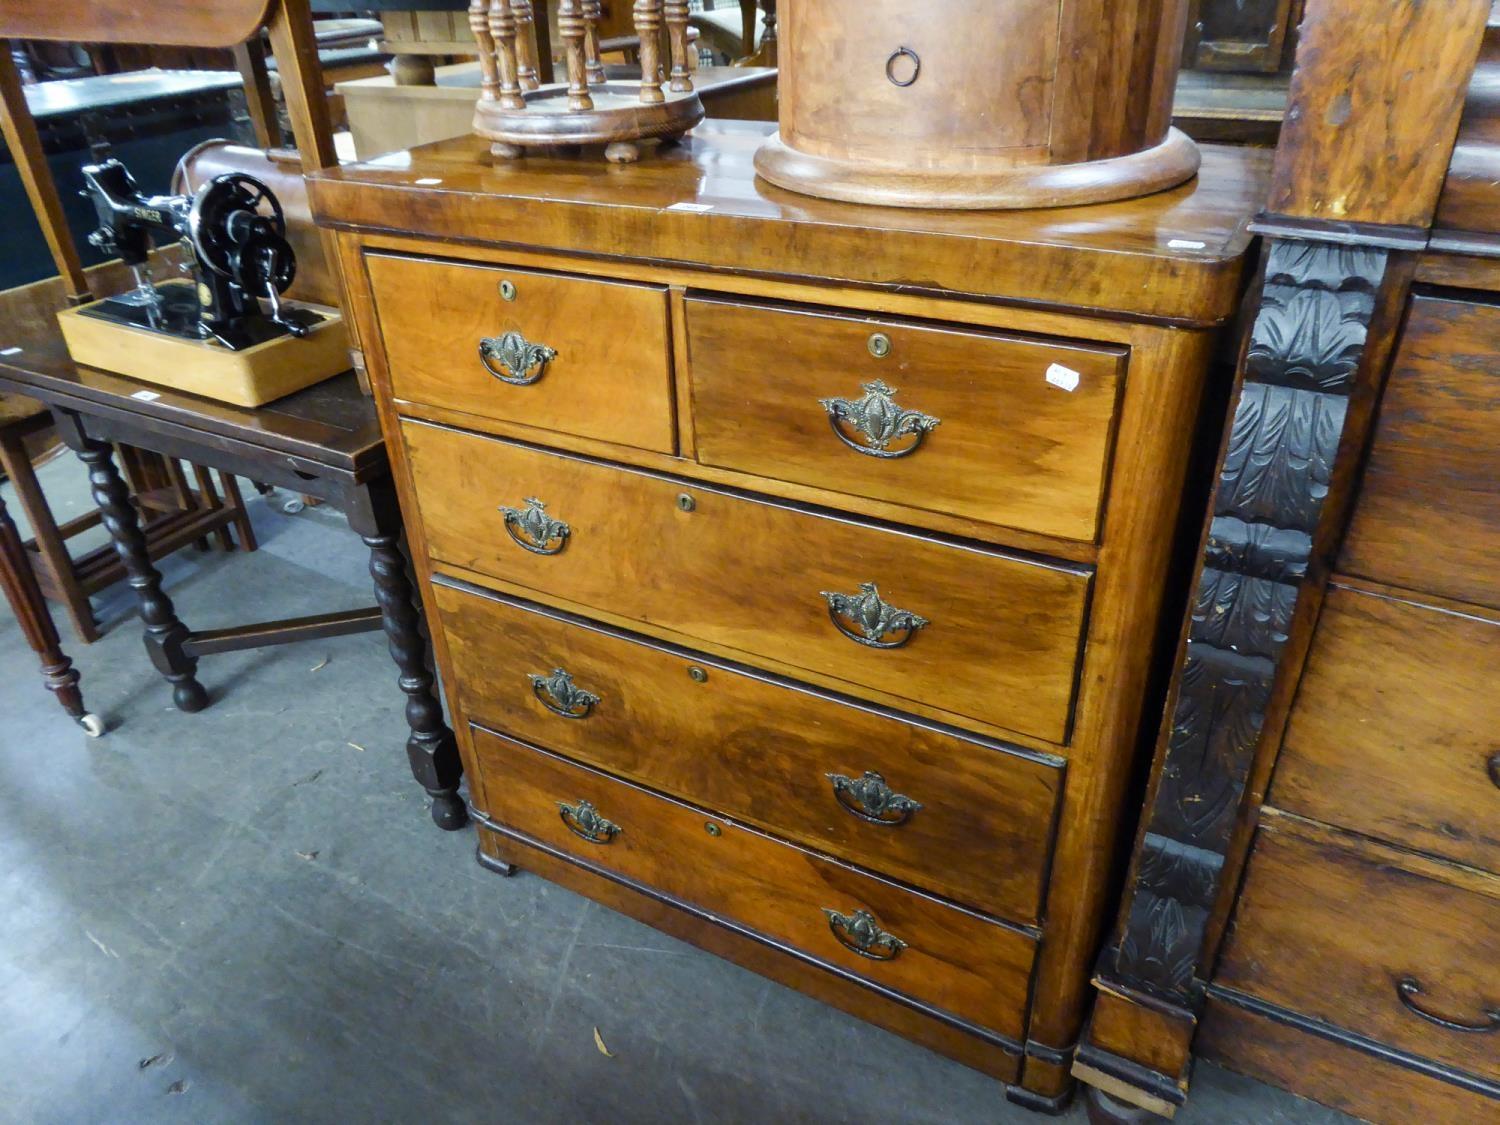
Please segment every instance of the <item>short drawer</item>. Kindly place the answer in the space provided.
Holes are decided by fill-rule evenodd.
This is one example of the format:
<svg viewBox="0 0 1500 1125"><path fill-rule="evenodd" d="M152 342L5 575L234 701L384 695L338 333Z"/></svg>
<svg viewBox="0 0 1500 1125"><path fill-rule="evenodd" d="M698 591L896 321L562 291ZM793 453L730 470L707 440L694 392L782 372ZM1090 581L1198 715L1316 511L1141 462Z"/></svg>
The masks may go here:
<svg viewBox="0 0 1500 1125"><path fill-rule="evenodd" d="M1492 871L1500 870L1500 621L1334 586L1327 595L1274 777L1270 800L1278 807Z"/></svg>
<svg viewBox="0 0 1500 1125"><path fill-rule="evenodd" d="M856 691L869 689L1059 743L1067 735L1089 583L1088 571L882 527L667 477L409 421L403 428L430 550L434 558L584 607L834 679Z"/></svg>
<svg viewBox="0 0 1500 1125"><path fill-rule="evenodd" d="M1075 540L1095 539L1125 360L1124 349L1036 339L978 330L715 299L691 298L686 302L695 442L701 463Z"/></svg>
<svg viewBox="0 0 1500 1125"><path fill-rule="evenodd" d="M675 452L666 290L660 287L515 269L370 253L366 258L395 398L531 427L665 453Z"/></svg>
<svg viewBox="0 0 1500 1125"><path fill-rule="evenodd" d="M1339 562L1340 570L1409 589L1500 608L1500 478L1500 306L1419 295L1411 301L1407 325L1389 376L1357 505Z"/></svg>
<svg viewBox="0 0 1500 1125"><path fill-rule="evenodd" d="M473 730L480 771L503 781L489 786L488 818L545 846L631 880L862 979L880 989L907 996L1015 1041L1021 1041L1035 941L1029 933L954 907L701 810L483 730Z"/></svg>
<svg viewBox="0 0 1500 1125"><path fill-rule="evenodd" d="M1215 983L1338 1026L1387 1045L1494 1081L1500 1074L1500 879L1460 866L1429 860L1267 809L1263 817L1236 914Z"/></svg>
<svg viewBox="0 0 1500 1125"><path fill-rule="evenodd" d="M983 910L1024 923L1039 916L1061 769L1042 761L839 700L818 691L490 593L457 588L441 578L433 589L467 718L611 772Z"/></svg>

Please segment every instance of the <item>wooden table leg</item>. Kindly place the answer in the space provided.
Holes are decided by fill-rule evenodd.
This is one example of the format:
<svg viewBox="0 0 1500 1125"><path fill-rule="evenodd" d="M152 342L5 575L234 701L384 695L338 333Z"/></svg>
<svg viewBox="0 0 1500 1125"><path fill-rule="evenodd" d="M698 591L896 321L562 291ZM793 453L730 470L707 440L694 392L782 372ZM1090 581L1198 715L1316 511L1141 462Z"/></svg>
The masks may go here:
<svg viewBox="0 0 1500 1125"><path fill-rule="evenodd" d="M152 663L173 686L173 701L182 712L197 712L208 706L208 694L196 678L197 660L184 652L183 643L190 634L186 626L178 619L172 602L163 590L161 576L149 558L146 539L128 489L113 460L111 445L88 437L74 419L65 424L66 415L58 415L58 432L88 468L92 495L137 597L140 613L145 625L144 642Z"/></svg>
<svg viewBox="0 0 1500 1125"><path fill-rule="evenodd" d="M350 498L345 510L351 526L370 550L370 570L391 656L399 671L399 686L407 697L405 714L411 732L406 745L413 776L432 798L431 814L435 823L444 830L460 830L467 822L466 808L457 790L463 771L453 733L444 720L442 707L436 693L430 648L402 546L402 521L392 483L388 478L367 485Z"/></svg>
<svg viewBox="0 0 1500 1125"><path fill-rule="evenodd" d="M0 498L0 587L15 613L28 644L39 657L45 686L53 692L63 709L80 724L91 737L99 737L105 730L102 720L85 710L79 686L80 676L60 647L60 639L30 564L23 542L2 498Z"/></svg>

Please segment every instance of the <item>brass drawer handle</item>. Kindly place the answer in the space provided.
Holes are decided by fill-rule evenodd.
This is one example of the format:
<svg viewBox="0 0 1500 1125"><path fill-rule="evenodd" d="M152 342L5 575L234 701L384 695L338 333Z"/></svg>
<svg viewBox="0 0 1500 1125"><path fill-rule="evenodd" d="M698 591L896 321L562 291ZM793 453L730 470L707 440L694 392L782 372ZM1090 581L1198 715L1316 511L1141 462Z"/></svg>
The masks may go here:
<svg viewBox="0 0 1500 1125"><path fill-rule="evenodd" d="M859 584L860 593L855 595L826 591L820 592L827 602L830 619L843 635L860 644L873 648L892 649L904 646L916 631L930 624L928 620L912 612L891 606L881 598L874 582ZM847 618L855 628L844 623ZM895 639L887 640L893 634Z"/></svg>
<svg viewBox="0 0 1500 1125"><path fill-rule="evenodd" d="M549 710L565 718L579 720L587 718L600 701L600 697L575 685L569 672L557 667L550 675L528 674L534 696Z"/></svg>
<svg viewBox="0 0 1500 1125"><path fill-rule="evenodd" d="M484 367L497 378L511 385L524 386L536 383L543 377L549 362L557 357L557 350L543 344L528 342L519 332L509 331L498 337L484 337L479 341L478 354Z"/></svg>
<svg viewBox="0 0 1500 1125"><path fill-rule="evenodd" d="M845 445L859 453L878 458L893 459L911 455L920 448L927 434L940 424L941 420L919 411L902 408L893 400L896 390L879 379L862 385L865 395L857 400L836 397L818 400L828 414L831 429ZM892 443L911 435L916 440L892 450ZM862 440L850 436L849 429L853 430Z"/></svg>
<svg viewBox="0 0 1500 1125"><path fill-rule="evenodd" d="M589 801L580 799L574 806L559 800L560 817L564 824L576 835L593 844L608 845L622 830L619 826L604 818Z"/></svg>
<svg viewBox="0 0 1500 1125"><path fill-rule="evenodd" d="M867 770L859 779L831 772L825 775L831 782L836 799L842 807L853 815L874 824L888 826L897 826L905 823L914 812L923 808L922 804L891 789L881 774Z"/></svg>
<svg viewBox="0 0 1500 1125"><path fill-rule="evenodd" d="M497 509L503 516L507 533L518 545L531 552L547 556L559 554L567 544L571 533L569 525L548 515L545 510L546 504L537 498L526 498L524 510L503 506Z"/></svg>
<svg viewBox="0 0 1500 1125"><path fill-rule="evenodd" d="M1423 988L1415 978L1409 976L1401 979L1396 985L1400 1002L1412 1013L1429 1022L1452 1031L1471 1033L1490 1033L1500 1030L1500 1009L1490 1007L1482 1009L1485 1022L1474 1024L1447 1019L1427 1011L1416 1002L1416 998L1423 995Z"/></svg>
<svg viewBox="0 0 1500 1125"><path fill-rule="evenodd" d="M856 909L850 916L828 908L822 908L828 918L830 930L839 942L856 954L877 961L892 961L907 947L907 943L881 928L871 914L863 909Z"/></svg>

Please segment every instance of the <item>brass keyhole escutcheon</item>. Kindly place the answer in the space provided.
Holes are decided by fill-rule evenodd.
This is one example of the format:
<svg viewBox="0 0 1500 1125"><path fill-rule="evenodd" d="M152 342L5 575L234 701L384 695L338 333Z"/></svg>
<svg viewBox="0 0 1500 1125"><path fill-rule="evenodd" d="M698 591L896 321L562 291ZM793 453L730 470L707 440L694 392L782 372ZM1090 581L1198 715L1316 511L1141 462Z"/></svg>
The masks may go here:
<svg viewBox="0 0 1500 1125"><path fill-rule="evenodd" d="M709 822L705 823L706 833L713 837L719 837L722 833L720 826L715 823Z"/></svg>
<svg viewBox="0 0 1500 1125"><path fill-rule="evenodd" d="M684 493L680 493L677 497L676 503L680 510L687 512L691 512L695 510L696 506L696 501L690 494Z"/></svg>
<svg viewBox="0 0 1500 1125"><path fill-rule="evenodd" d="M909 87L915 83L920 75L921 61L918 55L909 48L902 46L889 56L885 68L887 78L894 85L901 88Z"/></svg>
<svg viewBox="0 0 1500 1125"><path fill-rule="evenodd" d="M698 666L690 666L688 669L688 676L696 683L706 683L708 676L706 670Z"/></svg>
<svg viewBox="0 0 1500 1125"><path fill-rule="evenodd" d="M499 292L502 299L508 302L513 302L517 296L517 290L515 284L508 279L504 279L499 284Z"/></svg>
<svg viewBox="0 0 1500 1125"><path fill-rule="evenodd" d="M878 332L871 335L867 342L867 347L871 355L877 359L884 358L890 354L892 346L890 338L886 334Z"/></svg>

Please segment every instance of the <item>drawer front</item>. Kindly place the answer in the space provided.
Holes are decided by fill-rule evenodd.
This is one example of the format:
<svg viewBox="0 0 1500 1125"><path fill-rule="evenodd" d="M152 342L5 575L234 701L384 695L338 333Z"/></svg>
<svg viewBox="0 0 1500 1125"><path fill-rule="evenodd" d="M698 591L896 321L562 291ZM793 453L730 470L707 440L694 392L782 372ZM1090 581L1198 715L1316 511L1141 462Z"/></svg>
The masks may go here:
<svg viewBox="0 0 1500 1125"><path fill-rule="evenodd" d="M1493 562L1500 554L1500 307L1418 295L1412 300L1406 329L1387 386L1357 506L1339 563L1339 569L1410 589L1500 608L1500 570Z"/></svg>
<svg viewBox="0 0 1500 1125"><path fill-rule="evenodd" d="M688 299L687 316L696 453L702 463L1076 540L1095 539L1125 355L1123 349L1048 342L988 332L704 299Z"/></svg>
<svg viewBox="0 0 1500 1125"><path fill-rule="evenodd" d="M1500 679L1500 622L1336 587L1328 593L1275 772L1270 799L1277 807L1500 873Z"/></svg>
<svg viewBox="0 0 1500 1125"><path fill-rule="evenodd" d="M1339 1026L1385 1044L1492 1080L1500 1076L1500 880L1463 867L1428 860L1269 811L1264 817L1216 983Z"/></svg>
<svg viewBox="0 0 1500 1125"><path fill-rule="evenodd" d="M1060 768L889 716L596 625L575 623L492 594L455 589L440 582L433 588L467 717L635 781L1014 921L1033 922L1039 916Z"/></svg>
<svg viewBox="0 0 1500 1125"><path fill-rule="evenodd" d="M373 254L365 258L380 321L394 397L517 424L671 454L675 449L666 292L664 288L504 268Z"/></svg>
<svg viewBox="0 0 1500 1125"><path fill-rule="evenodd" d="M889 990L911 997L1019 1042L1023 1037L1025 1007L1035 943L1027 934L855 870L847 866L533 748L475 729L474 737L480 770L504 783L491 785L489 818L551 848L633 880Z"/></svg>
<svg viewBox="0 0 1500 1125"><path fill-rule="evenodd" d="M409 421L403 427L430 549L437 559L584 606L823 675L1052 741L1063 741L1069 721L1088 584L1087 574L724 492L668 478Z"/></svg>

